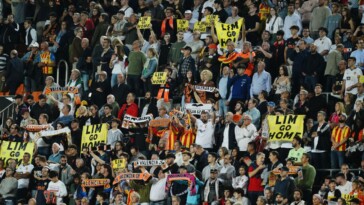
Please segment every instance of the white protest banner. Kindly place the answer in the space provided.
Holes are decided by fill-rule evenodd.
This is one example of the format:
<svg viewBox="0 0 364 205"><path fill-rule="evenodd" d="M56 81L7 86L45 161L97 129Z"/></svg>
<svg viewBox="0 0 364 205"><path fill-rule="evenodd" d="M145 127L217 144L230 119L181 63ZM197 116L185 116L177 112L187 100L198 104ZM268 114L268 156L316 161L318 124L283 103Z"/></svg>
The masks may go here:
<svg viewBox="0 0 364 205"><path fill-rule="evenodd" d="M206 86L202 86L196 85L194 86L196 91L202 91L209 92L213 92L217 89L214 87Z"/></svg>
<svg viewBox="0 0 364 205"><path fill-rule="evenodd" d="M202 104L196 103L188 103L184 106L186 106L186 110L190 110L191 114L196 115L200 115L202 111L208 112L209 114L210 110L211 112L212 106L211 104L204 104L200 103Z"/></svg>
<svg viewBox="0 0 364 205"><path fill-rule="evenodd" d="M57 130L42 131L40 132L40 136L45 137L58 135L63 134L71 133L71 130L67 127Z"/></svg>
<svg viewBox="0 0 364 205"><path fill-rule="evenodd" d="M134 166L159 166L164 164L166 162L163 160L139 160L135 162L134 161Z"/></svg>
<svg viewBox="0 0 364 205"><path fill-rule="evenodd" d="M148 122L154 118L150 115L147 115L143 117L134 117L127 114L125 114L124 119L124 120L134 123L143 123Z"/></svg>

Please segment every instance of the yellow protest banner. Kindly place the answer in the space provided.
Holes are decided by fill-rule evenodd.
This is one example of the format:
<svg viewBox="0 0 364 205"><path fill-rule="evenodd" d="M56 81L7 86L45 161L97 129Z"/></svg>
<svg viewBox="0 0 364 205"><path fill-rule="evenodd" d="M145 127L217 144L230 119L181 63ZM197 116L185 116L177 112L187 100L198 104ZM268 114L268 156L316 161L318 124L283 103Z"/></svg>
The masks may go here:
<svg viewBox="0 0 364 205"><path fill-rule="evenodd" d="M206 23L204 22L198 21L194 24L194 28L193 31L197 31L202 33L205 32L206 32Z"/></svg>
<svg viewBox="0 0 364 205"><path fill-rule="evenodd" d="M212 15L207 15L205 21L207 27L211 27L211 23L214 22L219 21L219 19L218 15L214 15L210 14Z"/></svg>
<svg viewBox="0 0 364 205"><path fill-rule="evenodd" d="M101 143L106 144L107 138L108 128L108 124L104 123L105 124L98 124L86 126L84 126L82 131L81 150L84 148L96 147L100 145Z"/></svg>
<svg viewBox="0 0 364 205"><path fill-rule="evenodd" d="M34 151L34 143L32 142L17 142L3 141L2 140L0 149L1 151L1 155L0 159L4 161L5 164L7 164L9 159L13 159L15 160L17 165L19 166L23 161L23 157L24 153L29 153L30 155L30 161L31 163L33 153Z"/></svg>
<svg viewBox="0 0 364 205"><path fill-rule="evenodd" d="M364 83L364 75L361 75L359 78L359 82L362 83Z"/></svg>
<svg viewBox="0 0 364 205"><path fill-rule="evenodd" d="M218 39L220 47L222 48L226 48L227 43L230 41L236 43L238 40L243 22L243 19L241 19L236 22L232 24L226 24L215 21L215 26Z"/></svg>
<svg viewBox="0 0 364 205"><path fill-rule="evenodd" d="M177 19L177 32L181 31L184 32L188 30L189 26L189 21L185 19Z"/></svg>
<svg viewBox="0 0 364 205"><path fill-rule="evenodd" d="M140 17L138 23L138 28L141 29L149 29L151 24L151 18L150 16L146 16L144 17Z"/></svg>
<svg viewBox="0 0 364 205"><path fill-rule="evenodd" d="M151 80L152 82L152 84L160 84L162 85L166 83L167 79L167 73L165 72L154 72L154 73Z"/></svg>
<svg viewBox="0 0 364 205"><path fill-rule="evenodd" d="M124 159L114 159L116 160L112 160L112 167L114 170L118 170L123 169L126 167L126 160Z"/></svg>
<svg viewBox="0 0 364 205"><path fill-rule="evenodd" d="M282 115L276 116L270 115L268 116L269 132L269 141L289 141L289 142L293 140L293 137L298 136L302 138L304 129L304 115Z"/></svg>

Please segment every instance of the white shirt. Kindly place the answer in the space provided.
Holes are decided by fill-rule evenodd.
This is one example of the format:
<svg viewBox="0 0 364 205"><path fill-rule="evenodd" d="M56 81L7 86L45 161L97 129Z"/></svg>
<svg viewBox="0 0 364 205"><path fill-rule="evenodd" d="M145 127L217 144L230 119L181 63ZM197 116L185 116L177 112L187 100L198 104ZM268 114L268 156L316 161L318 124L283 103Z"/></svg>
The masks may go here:
<svg viewBox="0 0 364 205"><path fill-rule="evenodd" d="M213 134L214 136L214 125L210 120L205 124L199 119L196 120L197 132L196 139L195 143L202 146L204 148L212 148L214 143L214 139Z"/></svg>
<svg viewBox="0 0 364 205"><path fill-rule="evenodd" d="M245 129L245 127L241 128L238 126L235 127L235 135L237 143L240 151L247 151L247 147L249 142L250 142L255 139L255 134L257 130L254 124L250 123Z"/></svg>
<svg viewBox="0 0 364 205"><path fill-rule="evenodd" d="M25 33L26 33L25 40L25 44L29 46L31 43L36 42L37 42L37 37L36 30L30 27L31 28L28 28ZM33 42L28 42L28 30L30 35L31 35L32 41ZM30 29L30 32L29 30Z"/></svg>
<svg viewBox="0 0 364 205"><path fill-rule="evenodd" d="M215 13L214 2L214 0L207 0L203 5L203 7L201 11L202 15L204 13L204 9L207 7L211 7Z"/></svg>
<svg viewBox="0 0 364 205"><path fill-rule="evenodd" d="M317 51L319 54L324 51L326 51L324 50L330 51L331 46L332 44L331 40L327 37L326 36L320 39L321 38L319 38L314 41L314 45L318 46L317 47ZM326 62L326 56L324 56L325 60Z"/></svg>
<svg viewBox="0 0 364 205"><path fill-rule="evenodd" d="M223 137L223 141L221 147L225 147L228 148L229 146L229 128L230 124L229 124L224 128Z"/></svg>
<svg viewBox="0 0 364 205"><path fill-rule="evenodd" d="M126 19L130 17L132 13L133 14L134 13L132 8L128 5L123 7L119 10L121 10L125 12L124 18L126 18Z"/></svg>
<svg viewBox="0 0 364 205"><path fill-rule="evenodd" d="M60 180L59 180L55 183L51 181L50 180L47 190L49 191L53 191L57 194L55 194L57 197L57 205L61 204L63 202L62 197L65 197L67 194L67 190L65 184Z"/></svg>
<svg viewBox="0 0 364 205"><path fill-rule="evenodd" d="M177 153L176 151L175 156L176 158L174 162L177 163L178 166L181 166L183 162L183 156L181 151Z"/></svg>
<svg viewBox="0 0 364 205"><path fill-rule="evenodd" d="M349 68L345 70L343 79L345 82L345 91L346 93L350 93L356 95L357 93L357 89L356 87L349 91L347 91L347 88L353 85L358 83L359 81L359 79L358 79L360 75L363 75L362 70L358 68L352 69Z"/></svg>
<svg viewBox="0 0 364 205"><path fill-rule="evenodd" d="M275 34L280 30L283 28L283 21L281 17L279 16L274 16L276 17L272 17L269 21L270 22L266 22L265 30L268 30L271 34Z"/></svg>
<svg viewBox="0 0 364 205"><path fill-rule="evenodd" d="M125 60L127 57L125 54L122 61L119 61L118 56L112 63L113 65L112 74L118 74L122 73L124 76L125 77L127 72L127 68L128 68L125 64Z"/></svg>
<svg viewBox="0 0 364 205"><path fill-rule="evenodd" d="M164 191L166 183L166 177L164 178L159 180L154 178L152 179L153 181L153 183L150 190L150 200L155 202L156 201L160 201L165 199L167 195L167 192Z"/></svg>
<svg viewBox="0 0 364 205"><path fill-rule="evenodd" d="M31 173L34 167L34 165L30 164L26 165L22 164L17 168L16 172L21 174L30 173ZM19 179L18 180L18 189L24 188L28 188L29 184L29 178L25 179L26 178L21 178Z"/></svg>
<svg viewBox="0 0 364 205"><path fill-rule="evenodd" d="M352 190L352 182L347 181L345 185L340 185L335 188L339 190L340 190L340 191L342 195L347 194L349 194Z"/></svg>
<svg viewBox="0 0 364 205"><path fill-rule="evenodd" d="M297 25L299 28L299 32L297 33L300 33L302 29L302 26L301 19L297 14L293 13L291 16L289 15L286 16L284 22L283 28L284 34L284 39L286 40L291 37L290 27L294 25Z"/></svg>

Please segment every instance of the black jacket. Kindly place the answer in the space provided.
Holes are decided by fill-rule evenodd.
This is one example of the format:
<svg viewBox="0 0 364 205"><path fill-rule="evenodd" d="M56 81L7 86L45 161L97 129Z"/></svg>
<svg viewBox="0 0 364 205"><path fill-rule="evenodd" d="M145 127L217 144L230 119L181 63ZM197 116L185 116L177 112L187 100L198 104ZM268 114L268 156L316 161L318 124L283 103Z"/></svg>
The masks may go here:
<svg viewBox="0 0 364 205"><path fill-rule="evenodd" d="M316 131L318 130L318 123L314 125L311 129L310 136L313 132L317 132L318 138L318 143L316 149L321 150L330 151L331 149L332 144L331 141L331 136L330 134L331 132L329 124L326 121L321 128L320 131ZM312 140L311 147L313 150L314 146L314 140Z"/></svg>

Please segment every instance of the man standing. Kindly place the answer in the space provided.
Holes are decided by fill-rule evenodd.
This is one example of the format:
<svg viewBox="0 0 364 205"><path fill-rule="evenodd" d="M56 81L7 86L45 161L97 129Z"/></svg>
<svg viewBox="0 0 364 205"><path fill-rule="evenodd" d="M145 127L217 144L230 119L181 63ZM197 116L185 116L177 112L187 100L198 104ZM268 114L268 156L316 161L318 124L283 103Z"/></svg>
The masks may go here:
<svg viewBox="0 0 364 205"><path fill-rule="evenodd" d="M326 61L326 56L327 56L331 47L332 43L330 39L330 38L327 37L328 31L325 27L320 27L319 30L319 38L314 41L314 45L315 44L317 48L317 52L322 56L323 56Z"/></svg>
<svg viewBox="0 0 364 205"><path fill-rule="evenodd" d="M216 162L217 158L217 154L213 152L209 152L207 158L208 165L205 166L202 171L202 178L205 182L210 176L210 171L214 169L219 170L221 170L222 167Z"/></svg>
<svg viewBox="0 0 364 205"><path fill-rule="evenodd" d="M40 82L44 83L47 76L52 76L54 73L55 61L56 63L55 55L49 50L49 46L48 42L44 41L45 42L42 42L40 46L41 50L40 54L39 54L34 62L35 63L37 63L39 69L40 67L43 78Z"/></svg>
<svg viewBox="0 0 364 205"><path fill-rule="evenodd" d="M359 39L357 42L357 50L353 51L350 56L356 58L356 66L363 70L364 68L364 41L363 39Z"/></svg>
<svg viewBox="0 0 364 205"><path fill-rule="evenodd" d="M18 181L18 186L17 199L25 199L28 193L29 183L29 179L32 171L34 167L33 164L30 163L30 154L28 153L24 153L23 158L23 163L18 167L14 176Z"/></svg>
<svg viewBox="0 0 364 205"><path fill-rule="evenodd" d="M266 91L269 93L271 89L271 74L266 71L265 70L265 63L261 61L261 62L258 63L258 69L256 73L254 73L252 80L252 85L251 83L250 96L252 98L257 98L257 97L261 91L265 90Z"/></svg>
<svg viewBox="0 0 364 205"><path fill-rule="evenodd" d="M211 169L210 171L210 175L209 179L205 182L205 185L203 193L203 201L208 203L211 204L218 204L218 201L223 197L223 193L224 191L222 183L219 181L217 177L219 172L217 169Z"/></svg>
<svg viewBox="0 0 364 205"><path fill-rule="evenodd" d="M309 26L311 33L312 36L315 40L318 36L319 32L319 28L325 26L325 22L328 17L329 16L331 15L331 11L325 4L325 0L319 0L319 6L313 9L311 17L310 25ZM312 201L311 199L310 201ZM306 202L308 202L307 200Z"/></svg>
<svg viewBox="0 0 364 205"><path fill-rule="evenodd" d="M261 175L263 171L266 167L264 163L265 155L264 153L260 152L258 152L256 157L256 161L255 161L249 166L248 171L248 175L250 179L247 191L248 195L248 198L253 202L257 201L257 198L264 195L264 188L262 185L263 180L261 177Z"/></svg>
<svg viewBox="0 0 364 205"><path fill-rule="evenodd" d="M331 168L336 169L340 167L344 162L346 149L346 143L350 135L351 129L345 123L347 119L347 115L343 112L339 117L339 124L332 130L331 139L332 144L331 151Z"/></svg>
<svg viewBox="0 0 364 205"><path fill-rule="evenodd" d="M317 52L317 48L316 44L311 44L310 47L310 54L307 55L305 66L303 66L302 74L304 77L304 84L308 87L306 88L310 91L314 90L314 88L317 82L320 75L323 70L325 65L324 58Z"/></svg>
<svg viewBox="0 0 364 205"><path fill-rule="evenodd" d="M225 127L223 133L223 138L222 142L221 147L225 147L231 150L236 147L237 147L237 142L235 136L235 127L236 125L232 122L233 118L233 113L229 112L225 115Z"/></svg>
<svg viewBox="0 0 364 205"><path fill-rule="evenodd" d="M219 79L218 88L219 89L218 91L221 98L219 101L219 112L220 116L222 116L226 115L228 111L228 107L226 104L228 96L227 97L228 91L228 85L230 68L228 66L224 66L223 69L221 78Z"/></svg>
<svg viewBox="0 0 364 205"><path fill-rule="evenodd" d="M136 93L137 96L142 96L141 89L140 88L141 82L140 84L140 79L144 64L146 62L146 58L145 54L141 51L141 47L140 42L137 40L133 42L132 46L133 50L130 53L128 58L129 62L127 76L127 84L131 86L131 91L135 93Z"/></svg>
<svg viewBox="0 0 364 205"><path fill-rule="evenodd" d="M275 185L274 188L274 192L277 193L275 194L280 193L286 202L285 204L287 204L287 202L289 202L293 201L293 192L295 188L295 185L293 180L288 176L289 168L285 166L281 168L280 169L280 179L277 180Z"/></svg>
<svg viewBox="0 0 364 205"><path fill-rule="evenodd" d="M348 69L346 69L344 75L343 79L342 92L342 98L345 94L349 93L355 95L358 93L357 86L359 81L359 77L363 74L361 69L356 67L356 58L354 57L349 57L348 62Z"/></svg>
<svg viewBox="0 0 364 205"><path fill-rule="evenodd" d="M309 163L310 157L310 155L306 153L305 152L302 156L301 160L302 164L302 170L298 170L298 176L295 180L295 182L296 186L302 190L304 196L303 197L307 204L310 205L312 194L312 188L315 180L316 174L316 169Z"/></svg>
<svg viewBox="0 0 364 205"><path fill-rule="evenodd" d="M15 95L16 91L20 84L24 82L24 65L20 58L19 59L17 50L12 50L10 54L10 59L7 67L7 71L5 79L6 79L6 84L9 89L9 94L11 95Z"/></svg>
<svg viewBox="0 0 364 205"><path fill-rule="evenodd" d="M24 21L25 37L25 45L28 47L32 44L36 42L37 42L37 34L35 29L33 27L32 29L32 24L31 20L26 20Z"/></svg>
<svg viewBox="0 0 364 205"><path fill-rule="evenodd" d="M178 78L178 82L182 82L186 77L187 71L191 70L192 71L192 75L196 78L200 78L199 77L198 73L196 73L195 61L193 57L191 56L192 48L188 46L184 46L186 47L182 48L183 55L178 64L179 64ZM171 49L173 49L173 44L172 47Z"/></svg>
<svg viewBox="0 0 364 205"><path fill-rule="evenodd" d="M178 64L180 60L182 55L181 50L186 44L185 40L184 42L183 39L184 33L181 31L180 30L177 34L177 41L173 43L172 43L171 47L169 51L167 63L168 63L172 65L176 65ZM171 36L169 33L168 34Z"/></svg>
<svg viewBox="0 0 364 205"><path fill-rule="evenodd" d="M228 154L224 156L224 164L223 164L219 174L218 177L224 186L231 186L233 178L235 177L235 170L234 166L231 165L232 159L231 155Z"/></svg>
<svg viewBox="0 0 364 205"><path fill-rule="evenodd" d="M240 101L247 104L247 103L250 98L251 83L251 79L248 75L244 74L245 69L245 65L242 65L237 68L237 76L235 76L231 79L228 80L227 92L231 90L230 96L226 102L229 106L230 111L233 111L237 102Z"/></svg>
<svg viewBox="0 0 364 205"><path fill-rule="evenodd" d="M339 64L339 62L344 59L343 58L342 53L344 48L343 44L338 44L335 50L332 50L327 56L327 62L324 75L325 77L326 83L325 88L325 92L331 92L332 90L332 86L334 85L336 78L336 76L339 72L339 68L338 70Z"/></svg>
<svg viewBox="0 0 364 205"><path fill-rule="evenodd" d="M202 111L201 114L201 119L197 119L192 114L191 116L190 114L192 123L195 123L197 128L196 139L195 143L200 145L205 149L211 151L215 142L214 134L215 126L215 115L216 114L212 113L212 117L213 118L209 119L209 113Z"/></svg>
<svg viewBox="0 0 364 205"><path fill-rule="evenodd" d="M297 25L299 28L298 34L302 30L302 26L301 19L298 14L295 13L294 4L293 5L292 3L288 5L288 13L284 20L284 25L283 29L284 33L284 39L287 40L291 35L290 29L293 25Z"/></svg>
<svg viewBox="0 0 364 205"><path fill-rule="evenodd" d="M107 13L102 13L99 18L98 17L99 22L96 27L95 30L94 34L93 34L91 42L91 46L94 48L99 41L100 37L103 35L105 35L109 25L108 23L108 19L109 17Z"/></svg>

